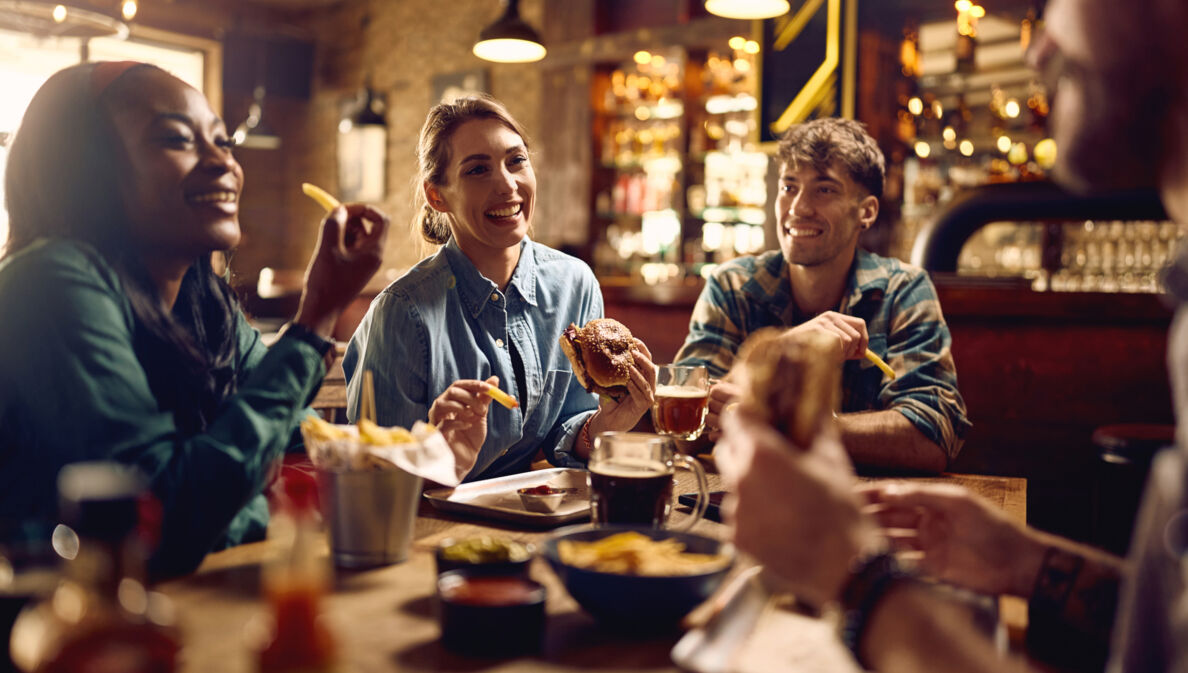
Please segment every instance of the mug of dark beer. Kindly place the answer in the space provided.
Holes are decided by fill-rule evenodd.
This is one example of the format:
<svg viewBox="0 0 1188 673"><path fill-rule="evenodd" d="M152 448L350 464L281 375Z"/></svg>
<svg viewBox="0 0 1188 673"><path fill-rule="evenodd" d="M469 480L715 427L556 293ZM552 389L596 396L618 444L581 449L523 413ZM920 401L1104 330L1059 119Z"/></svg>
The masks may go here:
<svg viewBox="0 0 1188 673"><path fill-rule="evenodd" d="M703 431L708 404L709 386L708 370L703 366L660 365L657 369L657 384L652 412L653 425L658 433L690 441L697 439Z"/></svg>
<svg viewBox="0 0 1188 673"><path fill-rule="evenodd" d="M676 467L691 470L697 479L699 497L692 516L678 531L687 531L703 517L708 503L708 482L703 468L695 459L678 453L671 438L655 434L628 432L603 432L596 437L588 464L588 479L591 504L591 519L594 524L633 524L663 527L673 504L674 478Z"/></svg>

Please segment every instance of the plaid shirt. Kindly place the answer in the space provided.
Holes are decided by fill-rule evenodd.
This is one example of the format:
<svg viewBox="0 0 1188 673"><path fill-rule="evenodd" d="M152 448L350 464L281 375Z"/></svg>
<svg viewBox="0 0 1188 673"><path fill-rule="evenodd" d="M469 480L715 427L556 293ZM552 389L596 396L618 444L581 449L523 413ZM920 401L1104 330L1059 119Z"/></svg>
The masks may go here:
<svg viewBox="0 0 1188 673"><path fill-rule="evenodd" d="M962 397L958 391L955 367L950 351L951 338L934 288L925 271L891 258L886 258L858 249L838 312L865 319L869 335L869 348L885 360L897 373L895 381L884 381L883 373L866 359L850 360L843 365L842 412L893 409L900 412L953 460L959 452L964 434L970 426ZM694 308L689 335L676 357L678 364L705 365L712 376L721 377L728 373L740 344L752 333L763 327L794 327L814 317L800 313L795 307L785 261L778 249L755 257L739 257L713 271Z"/></svg>

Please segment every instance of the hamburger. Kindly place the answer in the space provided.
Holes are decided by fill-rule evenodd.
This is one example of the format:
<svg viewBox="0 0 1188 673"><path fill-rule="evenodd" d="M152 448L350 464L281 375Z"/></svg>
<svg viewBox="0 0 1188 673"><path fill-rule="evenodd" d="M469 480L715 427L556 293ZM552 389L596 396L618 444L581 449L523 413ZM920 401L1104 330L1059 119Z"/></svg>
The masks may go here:
<svg viewBox="0 0 1188 673"><path fill-rule="evenodd" d="M588 391L608 396L617 401L630 394L627 385L630 378L630 369L634 362L634 339L630 331L615 319L593 319L581 328L571 323L564 331L559 340L562 349L571 363L574 372L582 386Z"/></svg>
<svg viewBox="0 0 1188 673"><path fill-rule="evenodd" d="M745 392L743 403L755 416L762 419L798 446L807 449L818 434L824 430L839 402L841 369L837 364L837 340L821 332L789 333L773 328L765 328L756 332L740 347L738 379Z"/></svg>

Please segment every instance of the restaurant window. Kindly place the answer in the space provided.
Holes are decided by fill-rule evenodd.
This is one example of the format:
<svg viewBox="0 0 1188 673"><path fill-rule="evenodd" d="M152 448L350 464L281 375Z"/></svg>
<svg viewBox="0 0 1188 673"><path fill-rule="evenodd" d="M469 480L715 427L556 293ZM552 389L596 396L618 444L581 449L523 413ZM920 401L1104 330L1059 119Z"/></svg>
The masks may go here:
<svg viewBox="0 0 1188 673"><path fill-rule="evenodd" d="M142 28L135 30L128 40L100 37L85 40L78 38L40 38L30 34L0 30L0 90L6 93L0 100L0 248L8 239L8 217L4 204L4 175L7 163L7 148L33 95L51 75L62 68L88 60L134 60L157 65L200 90L217 105L220 92L210 90L217 87L219 73L210 71L211 63L218 61L210 56L218 50L218 43ZM82 58L85 52L90 59Z"/></svg>

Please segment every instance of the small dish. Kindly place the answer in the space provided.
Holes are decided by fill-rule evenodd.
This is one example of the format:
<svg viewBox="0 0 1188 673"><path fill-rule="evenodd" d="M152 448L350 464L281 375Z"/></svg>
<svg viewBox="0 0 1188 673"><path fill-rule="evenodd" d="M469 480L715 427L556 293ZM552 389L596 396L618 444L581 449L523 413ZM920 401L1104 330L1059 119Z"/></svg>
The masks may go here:
<svg viewBox="0 0 1188 673"><path fill-rule="evenodd" d="M533 545L503 538L487 536L468 538L449 538L441 542L436 549L435 558L439 575L454 570L466 570L475 575L527 575L535 550Z"/></svg>
<svg viewBox="0 0 1188 673"><path fill-rule="evenodd" d="M437 582L442 644L447 650L464 654L482 656L509 656L539 651L544 625L545 586L523 576L500 576L476 575L468 570L453 570L440 575Z"/></svg>
<svg viewBox="0 0 1188 673"><path fill-rule="evenodd" d="M576 489L553 488L547 485L518 489L517 492L525 509L532 512L552 514L558 510L565 498L566 494Z"/></svg>

